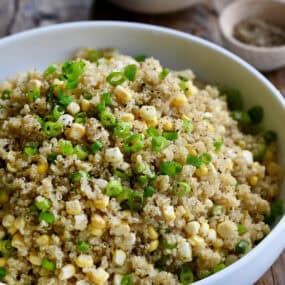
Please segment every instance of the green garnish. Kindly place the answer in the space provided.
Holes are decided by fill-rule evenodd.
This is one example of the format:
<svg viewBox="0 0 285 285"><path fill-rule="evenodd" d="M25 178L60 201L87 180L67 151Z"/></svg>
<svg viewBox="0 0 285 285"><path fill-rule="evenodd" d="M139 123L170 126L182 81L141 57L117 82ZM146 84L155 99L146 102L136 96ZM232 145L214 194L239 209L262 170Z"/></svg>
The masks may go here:
<svg viewBox="0 0 285 285"><path fill-rule="evenodd" d="M99 116L101 122L104 127L111 127L115 125L116 123L116 117L110 112L106 111L102 111Z"/></svg>
<svg viewBox="0 0 285 285"><path fill-rule="evenodd" d="M146 55L136 55L138 56L134 57L137 62L144 62L147 57Z"/></svg>
<svg viewBox="0 0 285 285"><path fill-rule="evenodd" d="M169 146L169 142L168 141L165 137L161 136L156 136L152 138L152 150L156 152L160 152L161 151L167 147Z"/></svg>
<svg viewBox="0 0 285 285"><path fill-rule="evenodd" d="M58 122L47 121L49 122L45 122L43 126L43 131L46 136L51 137L55 137L60 135L63 131L63 124L62 124Z"/></svg>
<svg viewBox="0 0 285 285"><path fill-rule="evenodd" d="M248 113L244 111L240 111L236 110L238 111L232 111L231 113L231 117L235 120L239 122L239 123L243 125L247 125L251 123L251 121L250 117Z"/></svg>
<svg viewBox="0 0 285 285"><path fill-rule="evenodd" d="M9 239L4 239L0 241L0 252L2 256L7 257L5 256L10 256L10 255L13 251L14 250L11 244L11 240Z"/></svg>
<svg viewBox="0 0 285 285"><path fill-rule="evenodd" d="M189 285L193 283L194 281L194 275L189 265L185 264L183 265L182 265L179 276L179 281L180 281L182 285Z"/></svg>
<svg viewBox="0 0 285 285"><path fill-rule="evenodd" d="M37 154L38 152L38 144L33 142L27 142L24 147L23 152L29 156L33 156Z"/></svg>
<svg viewBox="0 0 285 285"><path fill-rule="evenodd" d="M162 80L164 80L170 72L171 71L167 68L163 68L163 69L159 75L159 79Z"/></svg>
<svg viewBox="0 0 285 285"><path fill-rule="evenodd" d="M155 190L152 186L148 186L144 191L143 195L145 198L153 196L154 192L155 192Z"/></svg>
<svg viewBox="0 0 285 285"><path fill-rule="evenodd" d="M252 151L253 153L253 157L254 161L261 161L265 155L267 150L267 145L263 143L261 143Z"/></svg>
<svg viewBox="0 0 285 285"><path fill-rule="evenodd" d="M243 108L243 104L242 95L240 91L236 89L224 89L226 90L222 90L222 93L226 95L226 96L228 107L231 111L240 110L244 109Z"/></svg>
<svg viewBox="0 0 285 285"><path fill-rule="evenodd" d="M52 117L55 121L59 119L60 116L64 114L64 110L61 106L57 105L53 108L51 115Z"/></svg>
<svg viewBox="0 0 285 285"><path fill-rule="evenodd" d="M212 160L212 156L208 153L203 153L200 157L202 161L202 163L208 165Z"/></svg>
<svg viewBox="0 0 285 285"><path fill-rule="evenodd" d="M55 271L56 267L54 263L45 258L44 258L41 263L41 266L46 269L53 272Z"/></svg>
<svg viewBox="0 0 285 285"><path fill-rule="evenodd" d="M153 128L149 128L146 130L147 136L148 137L155 137L160 135L159 131L157 130L159 129Z"/></svg>
<svg viewBox="0 0 285 285"><path fill-rule="evenodd" d="M78 159L83 160L84 160L88 157L88 153L86 147L81 145L76 145L73 149L73 153L77 155Z"/></svg>
<svg viewBox="0 0 285 285"><path fill-rule="evenodd" d="M53 224L55 221L55 217L53 213L49 212L41 212L39 215L39 220L40 222L44 221L48 224Z"/></svg>
<svg viewBox="0 0 285 285"><path fill-rule="evenodd" d="M74 117L75 124L76 123L85 124L87 120L88 116L87 118L87 113L85 112L81 112L77 113Z"/></svg>
<svg viewBox="0 0 285 285"><path fill-rule="evenodd" d="M280 199L275 201L271 204L271 208L270 213L268 216L265 216L265 222L270 225L274 224L277 219L283 215L285 211L285 208L284 201Z"/></svg>
<svg viewBox="0 0 285 285"><path fill-rule="evenodd" d="M183 166L179 163L174 161L165 161L167 162L163 162L160 166L160 170L161 174L167 175L170 176L174 176L178 174L182 171Z"/></svg>
<svg viewBox="0 0 285 285"><path fill-rule="evenodd" d="M162 134L162 136L166 138L168 140L173 140L171 141L178 139L178 132L174 131L164 131Z"/></svg>
<svg viewBox="0 0 285 285"><path fill-rule="evenodd" d="M244 254L247 250L249 246L249 245L248 241L244 240L240 240L237 244L235 249L236 253L240 254Z"/></svg>
<svg viewBox="0 0 285 285"><path fill-rule="evenodd" d="M128 275L124 275L121 280L120 283L120 285L133 285L133 278L132 274L126 274Z"/></svg>
<svg viewBox="0 0 285 285"><path fill-rule="evenodd" d="M106 194L111 197L115 197L121 194L123 190L123 188L120 182L115 180L111 181L107 184L106 190Z"/></svg>
<svg viewBox="0 0 285 285"><path fill-rule="evenodd" d="M128 122L118 122L115 127L114 130L114 135L121 138L125 138L125 137L129 136L132 128L132 124Z"/></svg>
<svg viewBox="0 0 285 285"><path fill-rule="evenodd" d="M49 75L53 73L57 70L57 65L55 64L51 64L51 65L47 67L48 68L44 71L44 75Z"/></svg>
<svg viewBox="0 0 285 285"><path fill-rule="evenodd" d="M190 133L193 131L194 127L192 121L184 119L183 122L182 127L185 132Z"/></svg>
<svg viewBox="0 0 285 285"><path fill-rule="evenodd" d="M39 98L41 97L40 90L36 88L29 90L28 95L28 99L29 97L30 101L34 101Z"/></svg>
<svg viewBox="0 0 285 285"><path fill-rule="evenodd" d="M166 238L162 237L160 240L160 244L163 249L173 249L177 247L177 243L176 242L172 243L169 243Z"/></svg>
<svg viewBox="0 0 285 285"><path fill-rule="evenodd" d="M97 50L93 49L91 50L89 50L87 57L88 60L94 63L95 62L97 62L100 57L100 54Z"/></svg>
<svg viewBox="0 0 285 285"><path fill-rule="evenodd" d="M0 280L1 280L5 277L7 273L5 268L4 267L0 267Z"/></svg>
<svg viewBox="0 0 285 285"><path fill-rule="evenodd" d="M200 156L190 155L187 158L186 162L188 162L186 163L194 166L197 168L200 168L201 167L203 163L201 158Z"/></svg>
<svg viewBox="0 0 285 285"><path fill-rule="evenodd" d="M83 241L79 241L77 245L77 249L82 252L85 253L87 252L89 248L89 244Z"/></svg>
<svg viewBox="0 0 285 285"><path fill-rule="evenodd" d="M190 80L185 76L181 75L178 75L178 78L182 81L186 82Z"/></svg>
<svg viewBox="0 0 285 285"><path fill-rule="evenodd" d="M85 67L85 63L83 61L79 61L77 62L67 62L63 64L62 69L63 73L63 77L67 80L66 88L69 89L73 89L77 87L79 77L81 76L84 71Z"/></svg>
<svg viewBox="0 0 285 285"><path fill-rule="evenodd" d="M47 159L48 163L54 163L57 158L57 154L55 153L50 153L52 154L48 155Z"/></svg>
<svg viewBox="0 0 285 285"><path fill-rule="evenodd" d="M116 86L122 84L126 79L125 75L121 72L111 72L107 77L106 79L109 84L113 86Z"/></svg>
<svg viewBox="0 0 285 285"><path fill-rule="evenodd" d="M77 183L81 181L82 178L85 177L88 179L89 179L89 175L88 173L83 171L78 171L80 172L75 172L71 174L71 179L73 183Z"/></svg>
<svg viewBox="0 0 285 285"><path fill-rule="evenodd" d="M61 152L64 156L68 156L74 154L74 151L72 143L69 141L63 140L62 142L61 140L59 144Z"/></svg>
<svg viewBox="0 0 285 285"><path fill-rule="evenodd" d="M10 99L10 96L12 92L11 90L6 89L4 90L3 91L1 97L2 100L5 100Z"/></svg>
<svg viewBox="0 0 285 285"><path fill-rule="evenodd" d="M127 201L127 204L130 210L134 212L138 212L143 208L144 198L143 194L135 191L131 191Z"/></svg>
<svg viewBox="0 0 285 285"><path fill-rule="evenodd" d="M36 200L35 205L36 206L38 210L45 211L47 211L51 206L51 201L48 199L44 198L40 200Z"/></svg>
<svg viewBox="0 0 285 285"><path fill-rule="evenodd" d="M242 234L246 232L246 229L244 225L243 224L239 224L237 225L238 233L241 234Z"/></svg>
<svg viewBox="0 0 285 285"><path fill-rule="evenodd" d="M134 134L130 136L125 140L124 147L124 151L127 152L136 152L142 150L144 147L144 143L143 138L144 138L142 134Z"/></svg>
<svg viewBox="0 0 285 285"><path fill-rule="evenodd" d="M256 106L252 107L252 108L248 110L248 113L252 123L254 124L258 124L262 121L264 114L263 108L260 106Z"/></svg>
<svg viewBox="0 0 285 285"><path fill-rule="evenodd" d="M124 74L127 79L131 81L134 81L137 71L137 66L134 64L129 64L131 65L127 65L124 69Z"/></svg>
<svg viewBox="0 0 285 285"><path fill-rule="evenodd" d="M94 154L101 150L103 148L103 144L99 141L94 142L92 145L91 145L89 149L92 154Z"/></svg>
<svg viewBox="0 0 285 285"><path fill-rule="evenodd" d="M58 100L59 104L61 104L63 106L68 106L73 100L73 98L72 97L68 95L63 95L65 94L61 93L59 94L58 95Z"/></svg>
<svg viewBox="0 0 285 285"><path fill-rule="evenodd" d="M214 205L211 210L211 216L220 216L224 214L225 213L225 209L223 205Z"/></svg>
<svg viewBox="0 0 285 285"><path fill-rule="evenodd" d="M179 81L179 86L184 93L185 95L189 95L189 82L187 81L181 81L180 83Z"/></svg>
<svg viewBox="0 0 285 285"><path fill-rule="evenodd" d="M174 194L179 198L181 198L188 195L191 191L191 188L189 184L185 182L176 182L174 185L173 190Z"/></svg>
<svg viewBox="0 0 285 285"><path fill-rule="evenodd" d="M213 273L216 273L226 268L226 265L222 263L221 263L217 265L216 265L213 270Z"/></svg>
<svg viewBox="0 0 285 285"><path fill-rule="evenodd" d="M213 142L213 143L215 150L216 153L220 152L222 146L224 142L224 137L221 137L221 138Z"/></svg>

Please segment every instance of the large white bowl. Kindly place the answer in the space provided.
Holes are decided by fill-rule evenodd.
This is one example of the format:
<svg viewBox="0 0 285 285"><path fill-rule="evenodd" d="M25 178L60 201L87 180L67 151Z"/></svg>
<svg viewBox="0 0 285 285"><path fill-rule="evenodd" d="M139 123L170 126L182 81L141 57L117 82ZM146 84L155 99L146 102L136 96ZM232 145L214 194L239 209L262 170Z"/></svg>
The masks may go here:
<svg viewBox="0 0 285 285"><path fill-rule="evenodd" d="M81 22L79 23L63 24L29 31L0 40L0 81L20 71L26 71L34 67L42 70L51 63L65 60L71 56L76 50L82 47L94 47L99 48L114 47L119 49L123 52L131 55L144 54L152 55L161 60L163 65L175 69L192 68L199 77L210 82L240 89L243 93L247 107L254 104L263 105L265 112L265 126L272 128L279 133L279 155L280 163L285 167L285 134L284 130L285 116L285 101L274 86L250 65L226 50L202 39L184 33L169 29L148 25L119 22ZM246 256L224 270L194 284L197 285L249 285L256 281L270 266L279 255L285 247L285 217L283 217L268 236ZM285 184L282 188L282 196L285 196Z"/></svg>

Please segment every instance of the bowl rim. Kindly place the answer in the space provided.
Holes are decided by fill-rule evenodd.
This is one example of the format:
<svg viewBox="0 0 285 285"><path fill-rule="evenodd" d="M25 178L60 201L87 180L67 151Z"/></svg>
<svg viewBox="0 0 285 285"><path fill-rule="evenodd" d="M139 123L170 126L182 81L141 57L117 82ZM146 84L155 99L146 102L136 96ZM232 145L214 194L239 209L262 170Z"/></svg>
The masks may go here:
<svg viewBox="0 0 285 285"><path fill-rule="evenodd" d="M135 29L150 32L157 32L174 38L178 38L186 40L190 43L192 42L210 49L228 58L248 71L269 90L271 94L278 102L282 107L285 113L285 101L283 97L276 87L273 84L251 65L236 55L222 47L209 41L190 34L172 29L154 25L122 21L80 21L82 22L63 23L34 29L22 32L0 39L0 48L18 41L19 40L26 40L32 37L46 33L55 32L62 29L66 30L78 28L84 28L88 29L97 28L108 28L116 26L116 28L129 29ZM227 267L223 270L212 275L204 279L195 282L195 285L207 285L211 282L223 280L223 278L230 275L237 270L250 262L254 262L259 253L265 248L268 248L277 237L282 235L285 231L285 214L266 237L256 246L244 256L231 265Z"/></svg>
<svg viewBox="0 0 285 285"><path fill-rule="evenodd" d="M218 21L220 30L224 38L226 39L232 44L241 49L242 49L253 52L257 52L265 54L266 53L270 53L285 52L285 44L279 46L267 47L261 47L248 44L242 42L235 38L232 33L228 34L225 30L226 23L224 21L225 16L231 11L236 9L237 6L247 6L251 4L251 2L255 2L259 4L260 5L268 6L277 5L284 6L285 9L285 3L274 0L271 1L273 2L269 2L265 0L238 0L231 3L226 7L224 8L219 16L219 20Z"/></svg>

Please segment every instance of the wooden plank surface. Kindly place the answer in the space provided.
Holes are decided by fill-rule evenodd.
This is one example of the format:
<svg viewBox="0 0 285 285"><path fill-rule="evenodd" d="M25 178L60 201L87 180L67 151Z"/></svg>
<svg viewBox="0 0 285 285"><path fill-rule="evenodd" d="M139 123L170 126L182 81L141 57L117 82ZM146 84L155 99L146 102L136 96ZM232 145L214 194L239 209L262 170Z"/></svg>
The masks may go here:
<svg viewBox="0 0 285 285"><path fill-rule="evenodd" d="M121 20L141 22L155 24L173 28L197 35L210 40L221 45L221 41L218 29L217 20L218 17L217 12L213 7L211 0L205 0L205 4L200 4L183 11L171 14L157 16L137 14L128 12L110 4L105 0L99 0L95 1L89 0L0 0L0 37L35 27L47 25L61 22L85 20L90 19ZM254 285L285 285L285 251L276 262L260 280ZM282 93L285 97L285 68L273 72L265 74L269 79ZM263 257L266 258L266 252Z"/></svg>

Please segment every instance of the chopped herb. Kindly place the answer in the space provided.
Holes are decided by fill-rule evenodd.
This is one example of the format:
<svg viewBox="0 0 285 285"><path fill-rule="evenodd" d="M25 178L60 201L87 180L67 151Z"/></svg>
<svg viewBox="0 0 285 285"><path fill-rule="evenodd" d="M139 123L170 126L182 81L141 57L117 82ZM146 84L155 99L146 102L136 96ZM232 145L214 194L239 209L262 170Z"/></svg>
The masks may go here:
<svg viewBox="0 0 285 285"><path fill-rule="evenodd" d="M69 141L60 141L60 144L59 142L60 149L62 153L64 156L68 156L74 154L74 151L72 143Z"/></svg>
<svg viewBox="0 0 285 285"><path fill-rule="evenodd" d="M220 216L224 214L225 213L225 209L223 205L214 205L211 210L211 216Z"/></svg>
<svg viewBox="0 0 285 285"><path fill-rule="evenodd" d="M161 174L167 175L170 176L174 176L178 174L182 171L183 166L179 163L174 161L165 161L167 162L163 162L160 166L160 170Z"/></svg>
<svg viewBox="0 0 285 285"><path fill-rule="evenodd" d="M99 116L101 122L104 127L110 127L115 126L116 122L116 117L111 112L103 111L102 111Z"/></svg>
<svg viewBox="0 0 285 285"><path fill-rule="evenodd" d="M120 283L120 285L133 285L133 278L132 274L126 274L128 275L124 275L121 280Z"/></svg>
<svg viewBox="0 0 285 285"><path fill-rule="evenodd" d="M232 111L231 113L231 117L235 120L244 125L247 125L251 123L251 121L250 117L248 113L244 111Z"/></svg>
<svg viewBox="0 0 285 285"><path fill-rule="evenodd" d="M182 265L179 276L179 281L180 281L182 285L189 285L193 283L194 281L194 275L191 269L188 264L183 264L185 265Z"/></svg>
<svg viewBox="0 0 285 285"><path fill-rule="evenodd" d="M129 64L131 65L127 65L124 69L124 74L127 79L131 81L134 81L137 71L137 66L134 64Z"/></svg>
<svg viewBox="0 0 285 285"><path fill-rule="evenodd" d="M85 253L87 252L89 248L89 244L83 241L79 241L77 245L77 249L82 252Z"/></svg>
<svg viewBox="0 0 285 285"><path fill-rule="evenodd" d="M262 121L264 114L263 108L260 106L256 106L252 107L252 108L248 110L248 113L252 123L254 124L258 124Z"/></svg>
<svg viewBox="0 0 285 285"><path fill-rule="evenodd" d="M122 84L126 79L125 75L121 72L113 72L109 74L106 79L109 84L113 86L116 86Z"/></svg>
<svg viewBox="0 0 285 285"><path fill-rule="evenodd" d="M41 212L39 215L39 220L40 222L44 221L48 224L53 224L55 221L55 217L53 213L49 212Z"/></svg>
<svg viewBox="0 0 285 285"><path fill-rule="evenodd" d="M46 269L53 272L55 271L56 267L54 263L45 258L42 260L41 266Z"/></svg>
<svg viewBox="0 0 285 285"><path fill-rule="evenodd" d="M103 144L99 141L97 141L93 143L90 147L90 149L89 147L91 153L94 154L101 150L103 148Z"/></svg>
<svg viewBox="0 0 285 285"><path fill-rule="evenodd" d="M49 122L45 122L43 126L43 131L46 136L51 137L55 137L60 135L63 131L63 124L62 124L58 122L47 121Z"/></svg>
<svg viewBox="0 0 285 285"><path fill-rule="evenodd" d="M147 57L146 55L137 55L135 58L136 61L139 62L144 62Z"/></svg>
<svg viewBox="0 0 285 285"><path fill-rule="evenodd" d="M36 200L35 205L36 206L38 210L45 211L47 211L51 206L51 201L49 199L43 198L44 199Z"/></svg>
<svg viewBox="0 0 285 285"><path fill-rule="evenodd" d="M174 131L164 131L162 134L162 136L166 138L168 140L173 140L171 141L178 139L178 132Z"/></svg>
<svg viewBox="0 0 285 285"><path fill-rule="evenodd" d="M191 188L189 184L185 182L176 182L174 185L173 190L174 194L179 198L181 198L188 195L191 191Z"/></svg>
<svg viewBox="0 0 285 285"><path fill-rule="evenodd" d="M123 188L120 182L113 180L115 181L110 181L107 185L106 190L106 194L111 197L115 197L119 195L120 195L123 190Z"/></svg>
<svg viewBox="0 0 285 285"><path fill-rule="evenodd" d="M12 246L11 241L10 239L5 238L0 241L0 252L1 256L2 256L6 257L11 255L11 254L14 250Z"/></svg>
<svg viewBox="0 0 285 285"><path fill-rule="evenodd" d="M88 157L88 153L86 147L81 145L76 145L73 150L73 153L77 155L78 159L83 160L84 160Z"/></svg>
<svg viewBox="0 0 285 285"><path fill-rule="evenodd" d="M186 162L188 162L186 163L194 166L197 168L200 168L202 166L203 162L201 157L200 156L190 155L187 158Z"/></svg>
<svg viewBox="0 0 285 285"><path fill-rule="evenodd" d="M152 150L156 152L159 152L163 150L167 147L169 146L169 142L168 141L165 137L161 136L156 136L152 138Z"/></svg>
<svg viewBox="0 0 285 285"><path fill-rule="evenodd" d="M264 138L266 142L267 143L269 144L276 141L278 137L277 133L276 132L271 130L268 130L264 132L263 135Z"/></svg>
<svg viewBox="0 0 285 285"><path fill-rule="evenodd" d="M32 89L28 92L28 98L31 100L29 101L34 101L39 98L41 97L40 90L36 88Z"/></svg>
<svg viewBox="0 0 285 285"><path fill-rule="evenodd" d="M246 232L246 229L244 225L243 224L239 224L237 225L238 233L241 234L242 234Z"/></svg>
<svg viewBox="0 0 285 285"><path fill-rule="evenodd" d="M143 194L136 191L132 191L129 196L127 202L127 204L130 210L134 212L138 212L143 208L144 198Z"/></svg>
<svg viewBox="0 0 285 285"><path fill-rule="evenodd" d="M59 119L60 116L64 114L64 110L61 106L58 105L54 106L54 107L52 111L51 116L55 121Z"/></svg>
<svg viewBox="0 0 285 285"><path fill-rule="evenodd" d="M3 100L7 100L11 98L10 97L12 91L7 89L5 89L2 93L1 99Z"/></svg>
<svg viewBox="0 0 285 285"><path fill-rule="evenodd" d="M142 150L144 147L143 135L141 134L134 134L130 136L125 140L124 147L124 151L127 152L136 152Z"/></svg>
<svg viewBox="0 0 285 285"><path fill-rule="evenodd" d="M221 137L221 138L213 142L213 143L215 150L216 153L220 152L222 146L224 142L224 137Z"/></svg>
<svg viewBox="0 0 285 285"><path fill-rule="evenodd" d="M64 63L62 67L63 75L63 76L67 81L67 89L73 89L77 87L78 80L84 71L85 67L85 63L83 61L73 62L69 62L71 61Z"/></svg>
<svg viewBox="0 0 285 285"><path fill-rule="evenodd" d="M283 215L285 211L285 208L284 201L280 199L275 201L271 204L271 208L270 213L268 216L265 216L265 222L270 225L273 225L276 221L277 219Z"/></svg>
<svg viewBox="0 0 285 285"><path fill-rule="evenodd" d="M121 138L125 138L125 137L129 136L132 128L132 124L128 122L118 122L115 127L114 130L114 135Z"/></svg>
<svg viewBox="0 0 285 285"><path fill-rule="evenodd" d="M202 161L202 163L208 165L212 160L212 156L208 153L203 153L200 157Z"/></svg>
<svg viewBox="0 0 285 285"><path fill-rule="evenodd" d="M190 80L186 77L182 75L178 75L178 78L182 81L186 82Z"/></svg>
<svg viewBox="0 0 285 285"><path fill-rule="evenodd" d="M265 155L267 150L267 148L266 144L262 143L260 143L253 151L253 155L254 161L261 161Z"/></svg>
<svg viewBox="0 0 285 285"><path fill-rule="evenodd" d="M95 62L97 62L100 57L100 54L97 50L93 49L91 50L89 50L87 57L88 60L94 63Z"/></svg>
<svg viewBox="0 0 285 285"><path fill-rule="evenodd" d="M226 96L228 107L231 111L240 110L244 109L243 108L243 104L242 95L240 91L236 89L224 89L226 90L222 90L222 93L226 95Z"/></svg>
<svg viewBox="0 0 285 285"><path fill-rule="evenodd" d="M170 72L171 71L167 68L163 68L163 69L159 75L159 79L162 80L164 80Z"/></svg>
<svg viewBox="0 0 285 285"><path fill-rule="evenodd" d="M160 240L160 244L163 249L173 249L177 247L177 243L176 242L172 243L169 243L166 238L162 237Z"/></svg>
<svg viewBox="0 0 285 285"><path fill-rule="evenodd" d="M148 186L144 191L143 195L145 198L153 196L153 195L155 191L155 189L153 187L149 186Z"/></svg>
<svg viewBox="0 0 285 285"><path fill-rule="evenodd" d="M248 241L244 240L240 240L237 244L235 249L236 253L240 254L244 254L247 250L249 246L249 245Z"/></svg>
<svg viewBox="0 0 285 285"><path fill-rule="evenodd" d="M213 273L216 273L226 268L226 265L222 263L221 263L217 265L216 265L213 270Z"/></svg>
<svg viewBox="0 0 285 285"><path fill-rule="evenodd" d="M85 112L80 112L76 114L74 118L75 123L85 124L87 120L88 116L87 118L87 113Z"/></svg>
<svg viewBox="0 0 285 285"><path fill-rule="evenodd" d="M48 163L54 163L57 158L57 154L55 153L50 153L52 154L48 155L47 159Z"/></svg>
<svg viewBox="0 0 285 285"><path fill-rule="evenodd" d="M7 273L5 268L4 267L0 267L0 280L1 280L5 277Z"/></svg>
<svg viewBox="0 0 285 285"><path fill-rule="evenodd" d="M147 132L147 136L150 137L155 137L160 135L159 131L157 130L159 129L153 128L149 128L145 131Z"/></svg>
<svg viewBox="0 0 285 285"><path fill-rule="evenodd" d="M189 120L184 119L183 122L182 127L185 132L190 133L192 132L194 128L193 123Z"/></svg>
<svg viewBox="0 0 285 285"><path fill-rule="evenodd" d="M55 72L57 69L57 65L55 64L51 64L51 65L47 67L48 68L44 71L44 75L46 75L46 76L51 74Z"/></svg>
<svg viewBox="0 0 285 285"><path fill-rule="evenodd" d="M189 89L190 91L189 86L189 82L187 81L181 81L180 83L179 81L179 86L184 93L185 95L189 95Z"/></svg>
<svg viewBox="0 0 285 285"><path fill-rule="evenodd" d="M38 152L38 144L33 142L27 142L24 147L23 152L29 156L33 156L37 154Z"/></svg>

